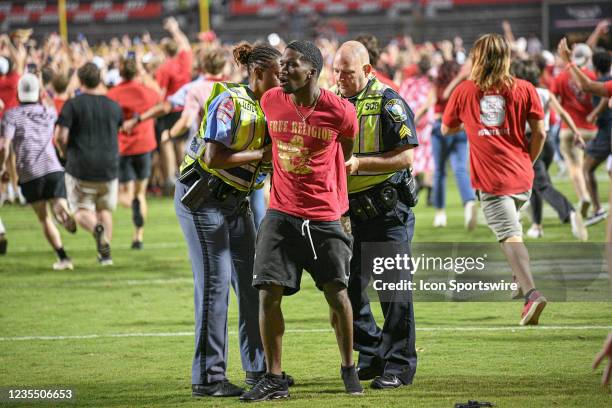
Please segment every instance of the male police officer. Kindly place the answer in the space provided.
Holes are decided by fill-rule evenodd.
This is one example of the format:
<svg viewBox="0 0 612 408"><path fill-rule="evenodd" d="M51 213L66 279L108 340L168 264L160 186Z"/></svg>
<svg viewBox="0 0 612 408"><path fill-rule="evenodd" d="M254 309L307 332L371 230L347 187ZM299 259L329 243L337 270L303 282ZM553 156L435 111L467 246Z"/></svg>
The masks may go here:
<svg viewBox="0 0 612 408"><path fill-rule="evenodd" d="M382 329L378 327L371 311L366 290L370 276L361 272L361 262L362 242L394 242L409 251L414 229L414 216L410 208L410 196L406 182L409 176L408 170L413 160L413 148L418 145L412 111L398 94L371 74L372 69L366 48L360 42L348 41L341 46L334 59L333 70L337 86L336 93L352 102L356 107L359 123L359 138L355 144L353 156L346 162L350 208L351 227L354 240L350 279L348 290L354 313L354 347L359 353L358 373L361 380L373 379L371 388L382 389L395 388L412 383L416 368L415 331L412 297L409 292L395 293L388 299L380 299L385 321ZM399 279L410 279L410 271L404 271Z"/></svg>

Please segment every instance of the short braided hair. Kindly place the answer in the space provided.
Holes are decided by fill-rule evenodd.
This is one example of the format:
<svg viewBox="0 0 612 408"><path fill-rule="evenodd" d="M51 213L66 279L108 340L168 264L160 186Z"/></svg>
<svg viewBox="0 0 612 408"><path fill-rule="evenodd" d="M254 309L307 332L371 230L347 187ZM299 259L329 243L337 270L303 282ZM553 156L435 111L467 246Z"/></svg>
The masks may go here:
<svg viewBox="0 0 612 408"><path fill-rule="evenodd" d="M268 68L273 61L278 59L281 57L281 53L275 48L269 45L260 43L261 44L251 44L247 42L242 42L233 48L233 55L236 62L240 65L245 66L250 75L253 67L258 66L264 68Z"/></svg>
<svg viewBox="0 0 612 408"><path fill-rule="evenodd" d="M323 58L320 49L313 43L309 41L303 41L293 41L287 45L286 49L291 49L296 51L302 54L302 58L311 63L317 72L317 77L319 76L322 70L323 66Z"/></svg>

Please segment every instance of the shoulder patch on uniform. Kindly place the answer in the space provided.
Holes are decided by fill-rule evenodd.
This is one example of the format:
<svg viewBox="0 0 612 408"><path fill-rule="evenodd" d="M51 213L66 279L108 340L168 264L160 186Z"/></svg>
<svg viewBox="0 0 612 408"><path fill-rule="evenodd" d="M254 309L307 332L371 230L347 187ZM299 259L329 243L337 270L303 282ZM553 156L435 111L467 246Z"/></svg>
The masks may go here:
<svg viewBox="0 0 612 408"><path fill-rule="evenodd" d="M399 132L400 138L402 139L408 136L412 136L412 133L410 128L404 124L401 125Z"/></svg>
<svg viewBox="0 0 612 408"><path fill-rule="evenodd" d="M390 99L385 105L385 109L390 115L393 121L398 122L402 122L406 120L408 116L401 101L397 99Z"/></svg>

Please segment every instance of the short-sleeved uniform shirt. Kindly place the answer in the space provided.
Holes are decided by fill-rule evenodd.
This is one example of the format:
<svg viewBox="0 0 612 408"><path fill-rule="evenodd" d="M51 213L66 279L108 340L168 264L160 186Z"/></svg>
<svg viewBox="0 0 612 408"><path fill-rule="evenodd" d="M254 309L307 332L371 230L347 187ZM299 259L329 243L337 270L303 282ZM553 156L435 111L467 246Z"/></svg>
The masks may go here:
<svg viewBox="0 0 612 408"><path fill-rule="evenodd" d="M419 144L414 122L414 113L403 98L393 88L388 88L383 91L381 103L382 107L380 117L380 129L381 153L390 151L403 146L411 146L415 147ZM346 99L355 105L358 97L361 93ZM352 177L361 177L351 175L349 178L349 185ZM370 86L372 79L367 85ZM349 191L350 194L355 191Z"/></svg>
<svg viewBox="0 0 612 408"><path fill-rule="evenodd" d="M119 84L108 91L107 96L116 102L121 106L124 118L128 119L134 116L135 113L141 114L159 102L160 98L156 91L136 81L127 81ZM121 156L137 155L150 152L155 149L156 145L154 123L152 119L141 122L132 129L131 133L119 132L119 151Z"/></svg>
<svg viewBox="0 0 612 408"><path fill-rule="evenodd" d="M5 138L12 142L13 149L16 155L16 167L20 183L22 184L51 173L63 170L55 152L52 142L54 126L58 116L53 108L37 104L26 104L7 110L2 119L0 138Z"/></svg>
<svg viewBox="0 0 612 408"><path fill-rule="evenodd" d="M123 121L122 108L115 102L103 95L82 94L67 101L64 106L58 120L58 124L69 129L69 137L66 155L66 171L75 178L87 181L110 181L118 177L119 156L118 145L118 130Z"/></svg>
<svg viewBox="0 0 612 408"><path fill-rule="evenodd" d="M340 98L329 91L322 89L315 107L297 107L293 102L290 95L278 87L267 91L261 99L260 103L268 122L268 129L272 140L273 168L272 186L270 200L270 208L298 217L315 221L335 221L348 210L347 180L343 152L339 139L344 138L355 138L358 131L358 126L355 108L347 101ZM305 115L312 111L305 124L297 112L297 108Z"/></svg>
<svg viewBox="0 0 612 408"><path fill-rule="evenodd" d="M526 81L515 78L515 82L511 90L482 92L471 80L463 81L455 90L450 97L443 116L443 123L450 128L454 128L464 123L470 146L470 167L472 184L474 188L493 195L510 195L529 191L532 187L534 175L529 150L529 144L525 134L527 119L544 120L544 114L539 97L534 86Z"/></svg>

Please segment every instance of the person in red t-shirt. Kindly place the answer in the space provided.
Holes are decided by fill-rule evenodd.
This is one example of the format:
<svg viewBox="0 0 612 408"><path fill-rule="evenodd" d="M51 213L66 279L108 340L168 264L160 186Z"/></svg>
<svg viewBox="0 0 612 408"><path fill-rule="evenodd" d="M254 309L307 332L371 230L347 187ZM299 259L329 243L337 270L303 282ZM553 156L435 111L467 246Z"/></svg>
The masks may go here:
<svg viewBox="0 0 612 408"><path fill-rule="evenodd" d="M347 394L361 394L363 390L359 382L353 359L353 314L347 291L351 252L351 239L343 229L339 219L348 209L347 181L345 163L351 157L358 128L356 113L354 107L331 92L318 87L317 82L324 63L321 52L313 43L306 41L294 41L287 46L281 59L280 87L269 90L261 99L260 104L266 116L272 143L273 174L270 207L259 229L252 285L260 291L260 327L267 363L267 373L254 388L240 398L245 401L259 401L273 398L277 395L287 396L287 381L281 367L281 354L284 323L280 305L283 296L299 292L302 270L306 269L310 272L318 288L323 291L331 310L331 322L335 331L342 360L341 372Z"/></svg>
<svg viewBox="0 0 612 408"><path fill-rule="evenodd" d="M143 226L147 215L146 190L151 171L151 153L156 146L153 120L147 120L138 124L128 133L120 131L118 135L120 159L119 164L119 200L121 204L132 207L132 218L135 228L132 241L132 249L142 249L142 244L144 232ZM134 80L137 73L136 62L132 59L121 61L120 72L123 82L108 91L107 96L119 104L123 111L124 118L134 118L138 121L139 115L160 101L159 95L153 90Z"/></svg>
<svg viewBox="0 0 612 408"><path fill-rule="evenodd" d="M532 84L510 76L510 47L501 35L489 34L481 37L476 41L471 53L472 65L470 80L463 81L452 94L444 111L442 134L454 134L464 123L469 143L472 186L478 191L487 224L497 236L519 286L525 295L525 304L521 318L520 325L536 325L547 300L535 287L529 264L529 255L522 239L522 229L518 216L519 209L529 198L534 176L533 163L541 152L545 139L543 110L537 92ZM528 122L531 129L531 141L525 137L525 129Z"/></svg>
<svg viewBox="0 0 612 408"><path fill-rule="evenodd" d="M156 79L161 89L162 97L166 98L172 95L184 85L192 81L192 64L193 54L188 40L175 19L171 17L164 23L164 28L171 34L172 38L164 38L161 42L161 47L165 54L167 59L156 71ZM156 123L156 135L161 158L163 176L165 180L165 189L173 188L176 168L182 158L186 138L179 138L173 139L173 143L160 144L162 132L172 128L181 115L182 108L175 108L173 111L159 118Z"/></svg>
<svg viewBox="0 0 612 408"><path fill-rule="evenodd" d="M576 82L572 77L571 73L565 70L556 77L552 90L559 98L562 106L568 113L576 125L584 139L587 142L594 138L597 132L597 126L587 120L587 116L593 111L591 96L581 90ZM562 121L560 137L560 149L567 166L569 175L580 202L580 209L582 217L586 219L591 202L590 196L587 189L583 171L584 159L584 151L574 143L575 133ZM588 45L584 44L576 44L573 50L572 59L582 72L592 80L596 79L595 73L586 68L592 53Z"/></svg>

